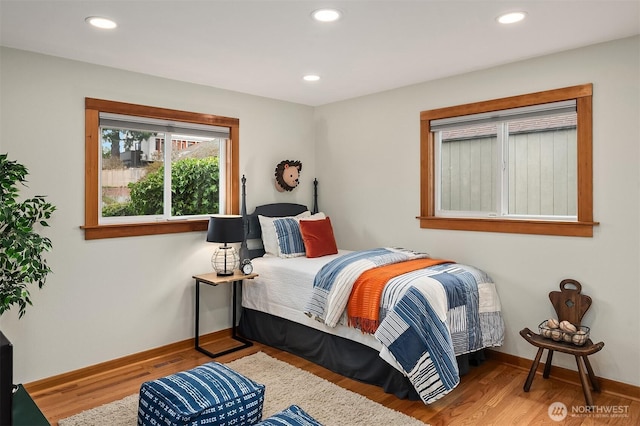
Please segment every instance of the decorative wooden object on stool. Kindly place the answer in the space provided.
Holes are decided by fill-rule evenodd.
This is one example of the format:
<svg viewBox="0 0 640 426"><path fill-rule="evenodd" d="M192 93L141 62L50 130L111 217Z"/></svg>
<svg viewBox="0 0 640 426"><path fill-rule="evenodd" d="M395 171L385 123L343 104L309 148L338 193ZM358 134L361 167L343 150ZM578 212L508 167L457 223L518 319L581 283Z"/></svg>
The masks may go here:
<svg viewBox="0 0 640 426"><path fill-rule="evenodd" d="M523 338L533 345L539 348L536 355L523 388L525 392L529 391L540 361L544 349L549 350L542 378L548 378L550 374L553 352L557 351L570 354L575 356L579 374L587 406L594 406L591 390L591 385L596 392L600 392L599 384L589 361L588 356L600 351L604 346L603 341L595 344L589 338L583 346L577 346L569 342L551 340L533 332L529 328L525 328L519 332ZM561 291L554 291L549 293L549 298L556 312L558 321L567 320L579 329L581 320L593 301L589 296L581 294L581 285L578 281L571 279L565 279L560 284ZM575 289L566 287L571 284Z"/></svg>

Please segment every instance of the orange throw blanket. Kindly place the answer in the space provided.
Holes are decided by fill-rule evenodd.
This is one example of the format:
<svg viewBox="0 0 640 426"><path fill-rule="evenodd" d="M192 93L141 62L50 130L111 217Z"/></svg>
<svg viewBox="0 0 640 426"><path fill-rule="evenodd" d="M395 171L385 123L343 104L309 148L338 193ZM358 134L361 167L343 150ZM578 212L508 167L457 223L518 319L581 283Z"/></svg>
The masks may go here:
<svg viewBox="0 0 640 426"><path fill-rule="evenodd" d="M353 286L350 296L347 308L349 325L358 328L364 332L374 334L379 325L379 318L380 300L385 286L390 279L403 274L435 265L445 263L453 263L452 261L440 259L425 258L421 258L378 267L370 269L364 272L358 277Z"/></svg>

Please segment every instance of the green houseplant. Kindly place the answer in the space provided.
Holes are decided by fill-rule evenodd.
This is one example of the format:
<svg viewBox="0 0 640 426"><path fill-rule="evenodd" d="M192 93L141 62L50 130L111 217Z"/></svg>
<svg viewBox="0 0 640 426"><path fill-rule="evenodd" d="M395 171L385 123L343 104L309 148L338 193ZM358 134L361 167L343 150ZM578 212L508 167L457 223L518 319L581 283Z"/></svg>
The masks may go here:
<svg viewBox="0 0 640 426"><path fill-rule="evenodd" d="M45 227L49 226L47 222L56 208L50 203L46 201L44 196L37 196L22 201L18 201L19 185L25 185L28 169L15 161L9 161L7 154L0 154L0 316L14 305L18 306L20 319L25 313L27 306L32 304L28 285L37 282L39 289L43 286L50 269L43 254L51 249L52 245L49 238L41 236L36 230L37 226Z"/></svg>

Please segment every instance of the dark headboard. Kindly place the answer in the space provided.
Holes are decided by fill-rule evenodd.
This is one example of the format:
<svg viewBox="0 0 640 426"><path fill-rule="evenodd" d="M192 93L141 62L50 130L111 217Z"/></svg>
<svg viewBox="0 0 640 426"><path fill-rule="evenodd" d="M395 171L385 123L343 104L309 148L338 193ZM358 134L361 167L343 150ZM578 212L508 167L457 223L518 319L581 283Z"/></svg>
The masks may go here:
<svg viewBox="0 0 640 426"><path fill-rule="evenodd" d="M249 249L247 246L247 241L252 240L260 240L262 235L258 215L273 217L279 217L294 216L310 209L306 206L301 204L289 203L276 203L261 205L256 207L253 213L247 215L246 208L246 179L243 174L242 181L242 202L241 213L244 219L245 231L245 241L243 241L240 252L241 259L253 258L263 256L265 252L263 247ZM317 189L318 181L314 178L314 206L312 213L318 213L317 200Z"/></svg>

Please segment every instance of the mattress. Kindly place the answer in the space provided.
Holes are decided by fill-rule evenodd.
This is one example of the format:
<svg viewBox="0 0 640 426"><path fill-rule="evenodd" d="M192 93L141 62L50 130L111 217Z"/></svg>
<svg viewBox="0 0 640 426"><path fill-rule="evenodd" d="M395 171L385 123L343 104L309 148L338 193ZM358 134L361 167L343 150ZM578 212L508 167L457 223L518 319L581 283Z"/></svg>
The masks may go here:
<svg viewBox="0 0 640 426"><path fill-rule="evenodd" d="M243 281L242 302L243 307L266 313L298 323L320 331L355 341L380 351L382 346L373 335L363 333L359 330L351 327L347 327L345 318L335 327L330 327L307 316L304 312L305 305L313 293L313 282L317 273L325 264L342 255L351 252L347 250L339 250L338 254L314 258L299 257L295 258L282 258L275 256L267 255L253 259L254 271L259 274L256 278Z"/></svg>

